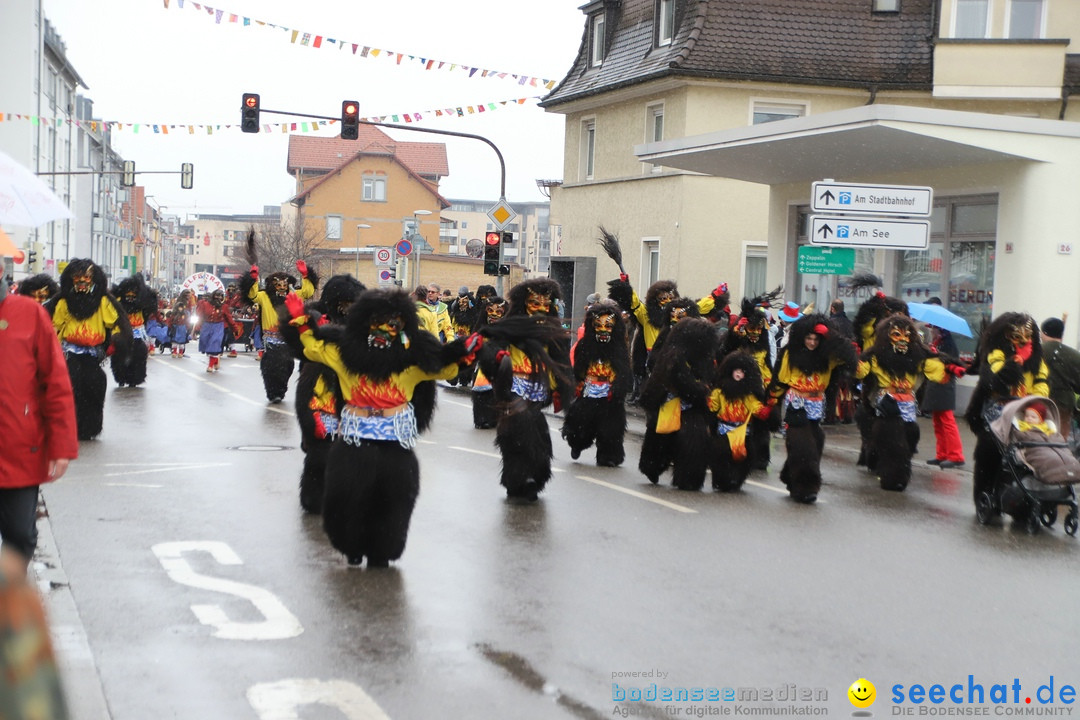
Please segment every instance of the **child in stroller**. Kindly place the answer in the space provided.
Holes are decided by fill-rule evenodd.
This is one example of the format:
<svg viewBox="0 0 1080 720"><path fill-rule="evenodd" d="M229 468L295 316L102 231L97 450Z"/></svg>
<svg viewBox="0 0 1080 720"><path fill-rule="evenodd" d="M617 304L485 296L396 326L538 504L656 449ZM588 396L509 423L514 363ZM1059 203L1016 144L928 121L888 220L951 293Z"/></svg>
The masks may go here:
<svg viewBox="0 0 1080 720"><path fill-rule="evenodd" d="M988 423L995 443L1002 456L1002 465L995 493L983 492L976 499L977 519L985 525L995 516L1003 512L1011 516L1031 533L1037 532L1041 526L1051 527L1057 518L1058 506L1067 506L1068 513L1064 521L1064 529L1071 536L1075 535L1080 523L1073 485L1080 482L1080 460L1073 456L1067 443L1057 429L1059 417L1056 405L1047 398L1032 395L1006 403L1001 409L1001 415Z"/></svg>

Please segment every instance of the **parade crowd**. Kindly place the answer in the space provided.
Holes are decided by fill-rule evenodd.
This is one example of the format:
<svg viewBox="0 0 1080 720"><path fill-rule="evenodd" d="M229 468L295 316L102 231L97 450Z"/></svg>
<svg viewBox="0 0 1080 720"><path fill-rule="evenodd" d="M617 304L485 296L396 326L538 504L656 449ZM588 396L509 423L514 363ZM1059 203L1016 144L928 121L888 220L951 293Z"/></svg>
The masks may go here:
<svg viewBox="0 0 1080 720"><path fill-rule="evenodd" d="M603 246L620 271L607 284L607 293L589 295L579 328L564 325L565 303L559 283L547 278L526 279L499 296L493 286L461 287L455 297L435 283L407 292L396 287L367 288L350 275L334 275L324 283L304 261L264 276L254 262L240 283L196 297L190 289L166 303L136 274L109 288L102 270L89 259L71 260L57 283L44 274L26 279L14 290L47 310L63 358L72 401L56 401L73 412L73 424L58 419L52 459L68 463L78 452L67 431L86 441L101 433L106 388L105 361L119 387L145 383L148 356L156 351L180 359L196 337L209 374L221 370L220 358L240 344L257 351L267 401L281 403L299 361L295 405L305 457L300 477L300 504L306 512L320 514L329 541L352 565L385 566L402 556L420 481L415 444L434 416L437 380L470 389L475 429L493 431L501 457L500 483L512 502L535 503L551 478L553 451L545 408L563 413L560 433L575 461L594 445L597 466L623 465L628 403L642 407L646 426L636 467L654 485L669 469L674 488L699 492L710 475L713 491L738 492L751 472L769 467L771 437L782 436L787 455L778 475L795 503L814 504L822 488L823 423L856 423L862 443L857 463L875 475L884 490L903 491L910 481L921 413L933 417L936 466L953 469L967 463L954 414L957 379L971 372L979 376L965 416L975 434L973 497L980 522L1006 513L1025 523L1033 516L1049 526L1049 500L1002 474L1003 458L1013 450L993 429L1010 401L1042 398L1021 412L1015 428L1042 434L1059 447L1068 439L1080 376L1080 353L1062 344L1064 320L1050 317L1040 329L1027 313L1004 312L982 329L973 361L962 362L948 330L913 322L905 301L885 294L874 276L857 276L849 283L866 297L851 319L837 300L825 314L783 299L783 288L741 299L735 312L725 282L703 297L682 297L674 280L657 280L640 295L622 268L617 239L601 229ZM1057 452L1066 471L1051 504L1067 507L1066 530L1077 529L1072 483L1080 480L1080 465L1070 453ZM4 539L31 555L36 537L24 521L0 526ZM28 475L35 505L38 485L59 473Z"/></svg>

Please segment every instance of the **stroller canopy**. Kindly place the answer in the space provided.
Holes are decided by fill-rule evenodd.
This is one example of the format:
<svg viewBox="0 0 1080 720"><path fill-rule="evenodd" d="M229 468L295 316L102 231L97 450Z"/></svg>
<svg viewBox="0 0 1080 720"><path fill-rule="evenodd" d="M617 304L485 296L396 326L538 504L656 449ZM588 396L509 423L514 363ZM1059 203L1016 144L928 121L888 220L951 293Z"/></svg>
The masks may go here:
<svg viewBox="0 0 1080 720"><path fill-rule="evenodd" d="M990 424L991 431L1002 444L1006 445L1010 443L1010 434L1013 428L1013 419L1022 414L1024 409L1033 404L1042 404L1047 410L1045 420L1051 422L1056 433L1060 426L1060 422L1058 410L1054 402L1047 397L1032 395L1007 402L1002 408L1001 415Z"/></svg>

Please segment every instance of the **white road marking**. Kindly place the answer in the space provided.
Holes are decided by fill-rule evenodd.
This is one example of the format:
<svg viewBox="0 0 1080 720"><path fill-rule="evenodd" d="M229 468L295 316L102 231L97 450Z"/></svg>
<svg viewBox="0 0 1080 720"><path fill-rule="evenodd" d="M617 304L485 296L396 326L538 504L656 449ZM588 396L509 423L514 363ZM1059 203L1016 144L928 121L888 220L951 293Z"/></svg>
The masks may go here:
<svg viewBox="0 0 1080 720"><path fill-rule="evenodd" d="M751 485L785 495L789 493L786 487L780 487L768 485L757 481L750 480L746 480L744 484ZM828 504L820 499L820 498L814 503L818 505Z"/></svg>
<svg viewBox="0 0 1080 720"><path fill-rule="evenodd" d="M120 472L113 472L104 474L103 477L115 477L131 475L137 475L153 473L168 472L179 470L194 470L217 467L229 467L232 463L204 463L202 464L179 464L168 467Z"/></svg>
<svg viewBox="0 0 1080 720"><path fill-rule="evenodd" d="M360 686L343 680L326 681L317 679L290 678L272 683L261 683L250 687L246 694L249 703L256 712L260 720L300 720L299 709L304 706L321 705L336 708L348 720L391 720L388 716Z"/></svg>
<svg viewBox="0 0 1080 720"><path fill-rule="evenodd" d="M576 478L588 482L610 489L627 494L633 497L657 504L683 513L695 514L699 511L664 500L633 490L598 479L580 475L575 475Z"/></svg>
<svg viewBox="0 0 1080 720"><path fill-rule="evenodd" d="M138 488L159 489L164 487L163 485L155 484L129 483L105 483L105 487L129 487Z"/></svg>
<svg viewBox="0 0 1080 720"><path fill-rule="evenodd" d="M160 363L190 377L195 380L209 385L218 390L246 403L263 408L270 411L290 416L294 415L293 411L280 408L262 401L257 401L235 392L231 390L227 387L211 381L199 374L186 370L171 363L166 362L161 358L155 358L155 361Z"/></svg>
<svg viewBox="0 0 1080 720"><path fill-rule="evenodd" d="M501 459L501 454L496 452L484 451L474 449L460 446L449 446L449 449L457 450L493 458L497 459Z"/></svg>
<svg viewBox="0 0 1080 720"><path fill-rule="evenodd" d="M227 543L215 541L188 541L155 544L151 549L173 581L196 588L214 591L247 599L266 619L259 622L238 622L230 620L221 606L214 604L191 605L191 610L200 622L215 628L213 636L224 639L247 640L274 640L295 637L304 632L300 622L275 595L267 590L244 583L206 576L194 571L183 557L184 552L207 552L221 565L239 565L243 562Z"/></svg>

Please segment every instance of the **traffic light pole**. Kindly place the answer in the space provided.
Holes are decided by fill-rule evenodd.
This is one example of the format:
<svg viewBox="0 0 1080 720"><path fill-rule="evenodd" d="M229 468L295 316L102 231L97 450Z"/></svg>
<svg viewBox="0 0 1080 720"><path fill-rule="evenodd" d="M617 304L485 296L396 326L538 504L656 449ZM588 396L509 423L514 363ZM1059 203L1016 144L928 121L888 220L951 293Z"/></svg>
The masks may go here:
<svg viewBox="0 0 1080 720"><path fill-rule="evenodd" d="M499 198L505 198L506 176L505 162L501 152L494 143L485 137L473 134L396 124L376 122L361 119L356 122L360 124L399 129L409 131L430 133L478 140L487 144L493 149L499 160L501 172L500 191ZM325 116L274 110L261 108L260 112L287 116L330 121L341 121L340 117Z"/></svg>

